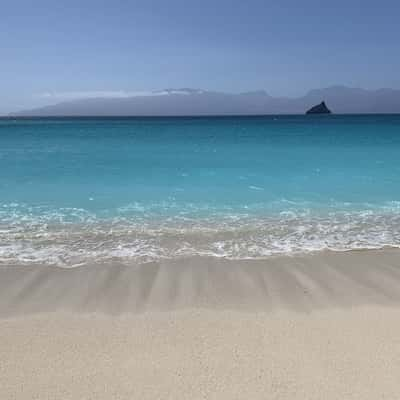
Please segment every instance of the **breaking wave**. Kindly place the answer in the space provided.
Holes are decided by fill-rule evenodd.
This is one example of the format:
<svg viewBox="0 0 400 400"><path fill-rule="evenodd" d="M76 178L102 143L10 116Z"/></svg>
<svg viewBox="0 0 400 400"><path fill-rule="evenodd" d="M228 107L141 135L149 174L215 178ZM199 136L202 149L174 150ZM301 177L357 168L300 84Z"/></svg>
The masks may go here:
<svg viewBox="0 0 400 400"><path fill-rule="evenodd" d="M336 204L322 211L303 205L285 204L285 210L273 211L255 207L216 209L208 207L199 208L192 205L156 205L144 207L138 203L121 208L112 215L108 211L94 213L86 210L73 208L55 209L14 204L0 205L0 264L44 264L69 267L87 264L118 261L128 263L139 263L168 258L186 257L197 255L221 257L232 259L256 259L286 254L291 255L327 250L340 251L359 249L377 249L385 247L400 247L400 206L396 201L379 207L366 204L357 208L341 204L341 209Z"/></svg>

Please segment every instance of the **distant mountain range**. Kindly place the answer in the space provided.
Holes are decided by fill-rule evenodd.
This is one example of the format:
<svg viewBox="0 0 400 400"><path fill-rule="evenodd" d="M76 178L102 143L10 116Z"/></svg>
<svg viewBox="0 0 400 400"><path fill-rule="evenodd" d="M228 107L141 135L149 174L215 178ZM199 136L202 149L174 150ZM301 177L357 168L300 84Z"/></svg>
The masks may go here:
<svg viewBox="0 0 400 400"><path fill-rule="evenodd" d="M102 97L73 100L30 110L21 111L11 114L15 116L189 116L212 115L249 115L272 114L303 114L312 106L324 101L333 113L343 114L350 113L400 113L400 90L389 89L369 90L339 86L333 86L328 88L312 90L304 96L296 98L278 97L273 97L264 91L258 91L235 94L194 89L167 89L162 91L121 98Z"/></svg>

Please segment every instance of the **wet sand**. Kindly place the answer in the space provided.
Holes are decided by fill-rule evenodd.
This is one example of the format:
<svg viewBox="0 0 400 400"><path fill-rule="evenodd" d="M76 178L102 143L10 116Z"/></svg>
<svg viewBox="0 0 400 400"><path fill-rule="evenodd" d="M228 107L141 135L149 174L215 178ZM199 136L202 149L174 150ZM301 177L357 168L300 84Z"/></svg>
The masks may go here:
<svg viewBox="0 0 400 400"><path fill-rule="evenodd" d="M358 399L397 398L400 390L400 250L379 250L276 258L256 261L233 261L211 258L197 258L140 265L98 265L68 269L40 266L0 266L0 399L133 399L169 399L184 398L228 399L237 398L266 399Z"/></svg>

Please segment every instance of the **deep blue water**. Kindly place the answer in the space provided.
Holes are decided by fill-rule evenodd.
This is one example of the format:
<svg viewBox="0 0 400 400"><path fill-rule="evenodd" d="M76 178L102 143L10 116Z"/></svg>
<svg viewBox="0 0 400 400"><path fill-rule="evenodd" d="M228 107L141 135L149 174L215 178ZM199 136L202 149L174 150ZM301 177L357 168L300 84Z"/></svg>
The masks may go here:
<svg viewBox="0 0 400 400"><path fill-rule="evenodd" d="M233 257L258 257L282 252L390 246L400 245L399 219L400 203L400 115L365 116L296 116L181 118L112 118L0 119L0 262L41 262L73 264L100 248L103 256L146 259L161 256L204 254Z"/></svg>

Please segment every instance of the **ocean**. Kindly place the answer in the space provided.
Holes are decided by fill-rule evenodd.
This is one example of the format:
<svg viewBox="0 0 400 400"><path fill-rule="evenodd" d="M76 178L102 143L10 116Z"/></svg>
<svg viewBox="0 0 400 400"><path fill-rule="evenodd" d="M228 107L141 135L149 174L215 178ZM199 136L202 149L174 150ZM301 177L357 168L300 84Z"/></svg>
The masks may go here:
<svg viewBox="0 0 400 400"><path fill-rule="evenodd" d="M400 246L400 115L323 115L311 116L120 118L0 118L0 264L44 264L68 267L105 262L140 263L162 259L202 256L221 257L232 259L254 259L331 250L342 251Z"/></svg>

